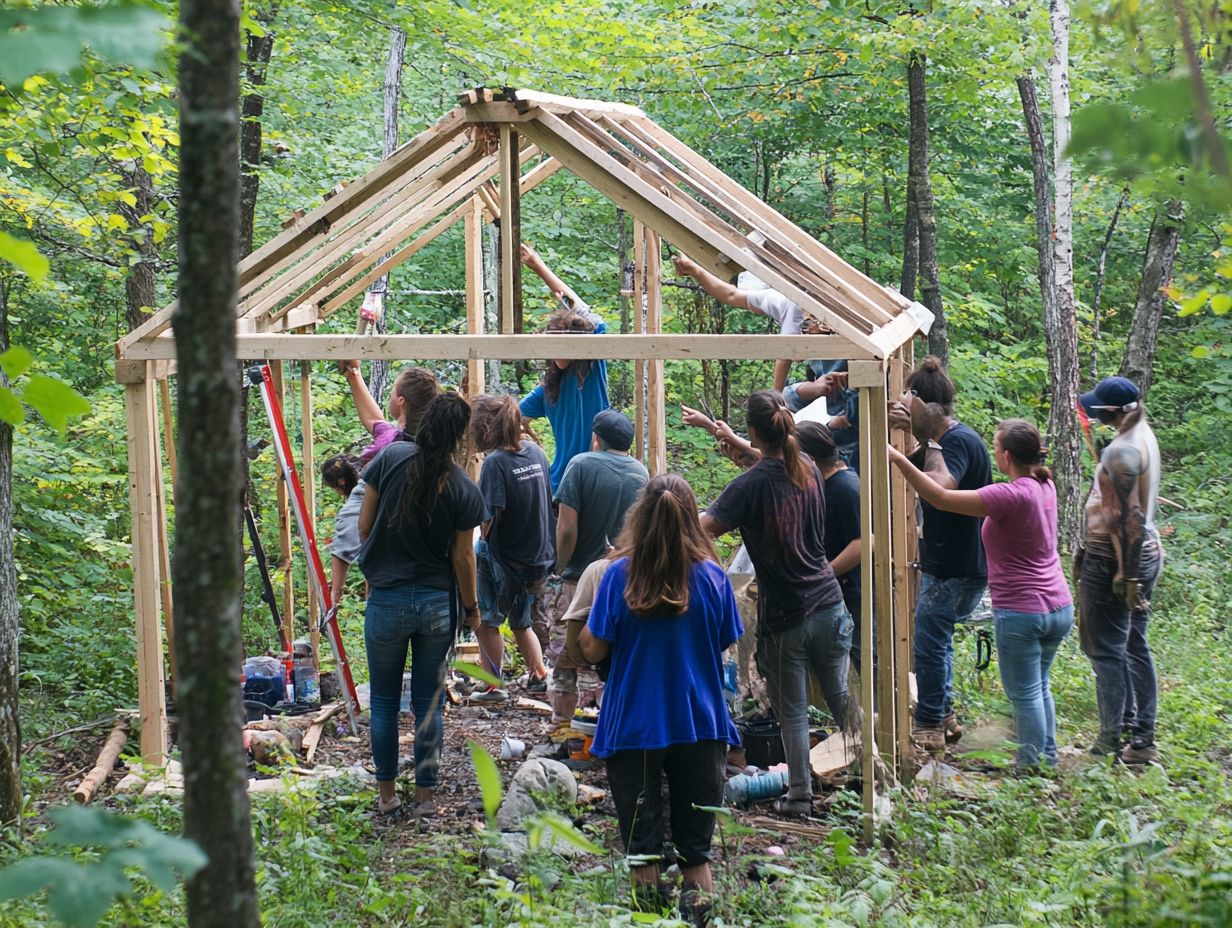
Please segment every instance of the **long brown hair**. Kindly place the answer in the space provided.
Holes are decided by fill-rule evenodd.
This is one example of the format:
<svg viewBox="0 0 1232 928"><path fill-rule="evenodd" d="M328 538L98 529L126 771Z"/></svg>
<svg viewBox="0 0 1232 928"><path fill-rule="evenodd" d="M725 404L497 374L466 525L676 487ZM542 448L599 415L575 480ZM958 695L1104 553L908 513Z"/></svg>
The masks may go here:
<svg viewBox="0 0 1232 928"><path fill-rule="evenodd" d="M546 370L543 376L544 392L549 405L555 405L558 399L562 383L569 374L576 376L579 389L589 374L593 361L589 360L573 360L566 370L559 368L554 361L548 361ZM595 328L594 324L586 317L572 309L561 309L551 313L546 322L545 333L592 333Z"/></svg>
<svg viewBox="0 0 1232 928"><path fill-rule="evenodd" d="M924 359L908 377L906 383L907 389L912 391L925 403L938 403L943 407L946 415L952 415L956 391L953 382L947 373L938 357L931 355Z"/></svg>
<svg viewBox="0 0 1232 928"><path fill-rule="evenodd" d="M425 368L412 366L401 371L393 384L392 391L403 400L403 415L404 429L408 436L415 435L430 403L440 392L439 382L434 374Z"/></svg>
<svg viewBox="0 0 1232 928"><path fill-rule="evenodd" d="M461 439L465 436L470 417L470 407L465 398L456 393L450 392L437 395L428 405L414 438L418 450L407 462L407 479L401 507L402 515L410 521L422 514L429 522L436 499L444 489L453 455Z"/></svg>
<svg viewBox="0 0 1232 928"><path fill-rule="evenodd" d="M692 565L706 560L719 561L711 539L701 528L696 498L689 484L679 475L669 473L653 477L642 490L628 514L613 557L629 557L629 562L624 598L631 611L639 615L678 615L687 611L689 603L689 581Z"/></svg>
<svg viewBox="0 0 1232 928"><path fill-rule="evenodd" d="M483 394L471 400L472 417L470 427L470 434L476 451L485 453L499 449L515 452L520 450L523 435L528 433L517 401L512 396L505 394Z"/></svg>
<svg viewBox="0 0 1232 928"><path fill-rule="evenodd" d="M809 478L809 472L802 458L796 436L796 424L779 391L767 390L752 394L748 401L747 422L750 429L755 431L768 450L781 453L789 480L799 489L806 488Z"/></svg>
<svg viewBox="0 0 1232 928"><path fill-rule="evenodd" d="M1028 421L1021 419L1008 419L999 422L995 434L1000 440L1001 446L1015 462L1029 471L1029 475L1042 483L1052 479L1052 471L1044 464L1048 451L1043 445L1041 436L1036 426Z"/></svg>

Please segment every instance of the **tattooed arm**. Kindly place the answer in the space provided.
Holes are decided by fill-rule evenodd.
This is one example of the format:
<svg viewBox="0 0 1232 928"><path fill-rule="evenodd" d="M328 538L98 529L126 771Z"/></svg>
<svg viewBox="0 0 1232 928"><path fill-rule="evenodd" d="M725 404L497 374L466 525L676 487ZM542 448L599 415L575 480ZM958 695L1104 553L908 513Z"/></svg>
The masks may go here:
<svg viewBox="0 0 1232 928"><path fill-rule="evenodd" d="M1103 520L1118 561L1118 570L1113 582L1113 591L1123 596L1130 610L1141 607L1138 576L1142 549L1145 538L1145 516L1139 501L1138 484L1144 473L1143 456L1137 448L1125 441L1117 441L1108 447L1102 457L1098 476Z"/></svg>

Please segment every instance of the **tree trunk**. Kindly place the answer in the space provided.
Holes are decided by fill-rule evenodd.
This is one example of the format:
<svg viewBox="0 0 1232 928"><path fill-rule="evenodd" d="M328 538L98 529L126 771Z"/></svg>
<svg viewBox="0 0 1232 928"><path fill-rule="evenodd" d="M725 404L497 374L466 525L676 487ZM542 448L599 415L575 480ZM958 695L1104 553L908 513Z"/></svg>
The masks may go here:
<svg viewBox="0 0 1232 928"><path fill-rule="evenodd" d="M915 300L919 262L919 244L917 211L909 179L905 203L902 267L899 292L911 300Z"/></svg>
<svg viewBox="0 0 1232 928"><path fill-rule="evenodd" d="M274 42L274 35L269 27L276 15L278 4L274 3L267 11L257 14L257 18L266 29L263 36L248 34L246 43L245 76L250 88L243 98L240 146L241 175L240 180L240 254L244 257L253 251L255 212L260 183L259 171L263 140L262 118L264 105L263 89Z"/></svg>
<svg viewBox="0 0 1232 928"><path fill-rule="evenodd" d="M1054 215L1053 246L1059 317L1062 335L1076 342L1076 322L1074 277L1072 164L1067 152L1071 133L1070 90L1068 70L1070 18L1068 0L1050 0L1050 17L1053 51L1048 67L1052 107L1054 187ZM1066 418L1072 418L1067 411Z"/></svg>
<svg viewBox="0 0 1232 928"><path fill-rule="evenodd" d="M1101 312L1107 254L1119 220L1120 213L1128 201L1129 191L1126 187L1121 193L1101 244L1094 283L1092 302L1092 342L1089 357L1089 374L1093 382L1098 380L1099 358L1099 344L1101 336Z"/></svg>
<svg viewBox="0 0 1232 928"><path fill-rule="evenodd" d="M175 639L179 668L179 737L185 782L184 831L206 853L208 864L187 885L187 911L190 928L259 928L244 752L240 740L241 550L232 519L218 516L235 510L241 494L239 387L236 378L235 316L239 251L239 0L180 0L180 34L189 41L180 61L180 105L179 302L172 321L177 350L180 425L176 553L172 573L177 596Z"/></svg>
<svg viewBox="0 0 1232 928"><path fill-rule="evenodd" d="M6 422L0 420L0 552L4 553L0 561L0 826L18 820L22 809L21 744L18 662L19 650L19 606L17 597L14 558L12 487L12 457L13 427ZM6 279L0 275L0 353L8 350L8 292ZM0 385L8 385L6 376L0 370Z"/></svg>
<svg viewBox="0 0 1232 928"><path fill-rule="evenodd" d="M128 267L125 280L126 312L127 329L130 331L140 325L157 306L156 274L158 251L153 239L153 230L147 217L153 212L157 199L151 177L137 161L132 168L123 171L124 183L130 188L137 202L133 206L120 202L118 210L132 229L143 229L137 244L137 260Z"/></svg>
<svg viewBox="0 0 1232 928"><path fill-rule="evenodd" d="M383 134L382 159L387 158L397 149L399 136L398 113L407 34L401 28L395 26L390 29L390 47L383 87ZM368 381L369 390L379 407L383 406L385 393L389 383L389 362L379 358L371 363ZM387 294L389 287L389 274L385 273L373 283L370 291ZM375 325L376 333L386 332L386 318L383 312Z"/></svg>
<svg viewBox="0 0 1232 928"><path fill-rule="evenodd" d="M1079 366L1073 304L1069 308L1069 317L1064 319L1058 295L1050 206L1049 160L1035 84L1031 77L1018 77L1017 82L1022 104L1032 159L1039 277L1050 382L1050 415L1047 437L1058 495L1058 542L1063 549L1073 550L1079 527L1081 441L1075 411L1078 394Z"/></svg>
<svg viewBox="0 0 1232 928"><path fill-rule="evenodd" d="M1179 246L1184 215L1182 201L1170 201L1161 214L1157 214L1149 232L1140 284L1119 373L1136 383L1145 397L1151 385L1160 323L1164 302L1163 288L1168 285Z"/></svg>
<svg viewBox="0 0 1232 928"><path fill-rule="evenodd" d="M913 52L908 63L909 115L910 123L909 185L914 202L919 254L918 270L921 300L934 315L934 321L928 335L929 353L938 357L944 366L948 366L948 333L940 289L937 250L936 221L930 175L929 137L925 66L926 60L923 53Z"/></svg>

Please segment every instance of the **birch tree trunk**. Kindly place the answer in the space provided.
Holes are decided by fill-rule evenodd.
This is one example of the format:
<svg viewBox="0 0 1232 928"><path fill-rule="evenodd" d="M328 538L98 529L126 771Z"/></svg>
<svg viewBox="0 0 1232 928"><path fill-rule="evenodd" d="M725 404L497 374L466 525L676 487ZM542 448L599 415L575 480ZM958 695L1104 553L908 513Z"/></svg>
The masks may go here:
<svg viewBox="0 0 1232 928"><path fill-rule="evenodd" d="M1058 542L1063 549L1073 550L1079 527L1081 441L1075 411L1078 393L1078 363L1076 330L1071 299L1068 319L1063 319L1058 294L1050 203L1049 160L1034 79L1024 76L1017 79L1031 153L1039 275L1050 380L1050 418L1046 443L1051 447L1051 460L1058 494Z"/></svg>
<svg viewBox="0 0 1232 928"><path fill-rule="evenodd" d="M245 759L240 737L241 549L233 520L219 515L236 511L242 487L235 321L239 251L239 0L180 0L180 33L188 42L180 60L180 104L179 302L172 321L177 350L180 425L176 553L172 573L177 596L175 643L179 668L179 737L185 782L184 831L206 854L208 864L186 885L188 924L193 928L259 928Z"/></svg>
<svg viewBox="0 0 1232 928"><path fill-rule="evenodd" d="M383 132L382 159L387 158L397 149L399 136L398 115L406 42L406 34L399 26L390 29L390 47L383 87ZM369 390L379 406L383 406L389 379L389 362L385 360L374 360L371 365L368 381ZM388 293L389 274L387 273L372 283L371 292ZM386 332L386 319L383 312L375 327L377 333Z"/></svg>
<svg viewBox="0 0 1232 928"><path fill-rule="evenodd" d="M918 272L921 301L934 313L934 321L928 336L929 353L938 357L944 366L948 366L948 334L939 281L936 222L930 174L929 135L926 89L925 56L919 52L913 52L908 64L909 116L910 121L909 186L914 203L918 243Z"/></svg>
<svg viewBox="0 0 1232 928"><path fill-rule="evenodd" d="M1151 385L1160 324L1165 297L1162 289L1168 285L1179 246L1183 221L1183 205L1181 201L1170 201L1162 213L1156 215L1149 232L1140 284L1119 373L1133 381L1145 397Z"/></svg>
<svg viewBox="0 0 1232 928"><path fill-rule="evenodd" d="M18 820L22 809L21 742L18 664L19 648L20 616L15 574L12 495L12 460L13 427L6 422L0 420L0 551L3 555L0 559L0 826ZM0 353L8 350L8 297L7 280L0 274ZM7 377L0 371L0 384L7 386Z"/></svg>

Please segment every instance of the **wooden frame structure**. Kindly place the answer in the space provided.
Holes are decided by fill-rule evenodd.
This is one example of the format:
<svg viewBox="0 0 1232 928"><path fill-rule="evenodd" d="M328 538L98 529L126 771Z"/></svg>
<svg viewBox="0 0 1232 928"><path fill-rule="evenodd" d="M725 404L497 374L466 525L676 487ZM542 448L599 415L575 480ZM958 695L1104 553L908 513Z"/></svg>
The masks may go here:
<svg viewBox="0 0 1232 928"><path fill-rule="evenodd" d="M459 106L361 177L334 189L317 208L292 216L281 233L240 262L236 327L239 358L273 360L280 372L282 361L305 361L301 381L306 437L311 433L308 361L350 358L465 359L473 392L483 391L485 359L518 360L556 357L633 359L637 370L639 450L654 473L666 468L663 359L763 359L820 357L849 360L850 385L860 391L864 590L863 641L871 641L874 602L879 619L877 693L873 691L872 648L865 647L862 687L866 832L872 835L874 751L894 776L911 758L907 684L911 607L909 560L914 542L914 498L897 473L892 481L886 451L886 390L898 392L912 360L912 337L932 324L928 310L860 273L632 106L517 90L479 88L461 95ZM523 333L520 278L521 198L562 168L572 172L634 216L636 333L578 337ZM142 754L155 761L166 751L164 640L172 620L156 385L161 389L167 451L172 454L167 378L175 373L172 305L157 312L117 344L116 379L126 386ZM317 334L317 327L344 306L355 305L370 284L461 221L465 227L467 335ZM661 332L660 241L667 240L723 279L746 269L796 302L832 334L807 336L690 335ZM483 222L499 223L499 334L484 332L482 242ZM281 555L290 556L288 524ZM642 438L642 400L648 433Z"/></svg>

